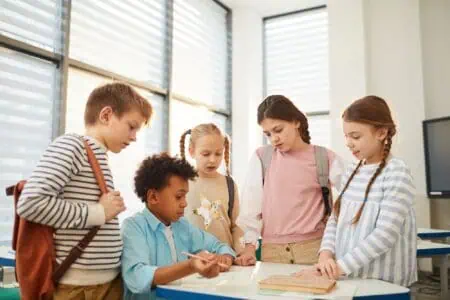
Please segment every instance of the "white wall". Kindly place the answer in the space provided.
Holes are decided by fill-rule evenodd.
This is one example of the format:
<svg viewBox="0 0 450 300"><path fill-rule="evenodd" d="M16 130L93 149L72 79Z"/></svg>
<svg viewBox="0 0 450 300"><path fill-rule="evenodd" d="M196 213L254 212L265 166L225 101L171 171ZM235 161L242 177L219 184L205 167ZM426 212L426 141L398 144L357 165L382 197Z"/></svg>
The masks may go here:
<svg viewBox="0 0 450 300"><path fill-rule="evenodd" d="M341 117L342 113L352 100L360 98L366 94L366 51L364 27L363 5L362 1L343 0L341 1L329 1L328 5L329 27L329 43L330 101L331 133L331 141L332 149L342 157L348 161L352 159L351 155L344 144Z"/></svg>
<svg viewBox="0 0 450 300"><path fill-rule="evenodd" d="M422 122L425 118L425 110L423 84L422 61L420 34L419 0L398 1L381 1L372 0L365 1L367 54L368 60L368 68L367 93L380 95L389 101L397 127L398 134L394 143L393 152L406 161L412 172L417 191L416 202L417 219L418 225L422 227L430 225L429 200L426 195L426 184L423 145Z"/></svg>
<svg viewBox="0 0 450 300"><path fill-rule="evenodd" d="M449 82L450 76L450 0L434 0L432 1L420 1L420 8L421 34L422 41L423 59L424 88L425 102L425 114L427 119L450 116L450 86ZM431 225L437 228L450 229L450 199L431 199Z"/></svg>
<svg viewBox="0 0 450 300"><path fill-rule="evenodd" d="M422 40L425 101L426 118L436 118L450 115L450 86L449 82L450 78L450 0L434 0L432 1L420 1L420 13Z"/></svg>
<svg viewBox="0 0 450 300"><path fill-rule="evenodd" d="M262 17L256 12L250 8L238 8L233 10L233 47L232 82L233 86L232 93L232 111L233 115L232 126L233 129L232 134L233 138L232 151L232 165L233 175L238 184L242 184L247 170L248 161L252 152L262 143L262 133L257 123L257 106L262 100L263 95L262 91L263 87L262 81L263 75L262 58L263 54L262 43Z"/></svg>

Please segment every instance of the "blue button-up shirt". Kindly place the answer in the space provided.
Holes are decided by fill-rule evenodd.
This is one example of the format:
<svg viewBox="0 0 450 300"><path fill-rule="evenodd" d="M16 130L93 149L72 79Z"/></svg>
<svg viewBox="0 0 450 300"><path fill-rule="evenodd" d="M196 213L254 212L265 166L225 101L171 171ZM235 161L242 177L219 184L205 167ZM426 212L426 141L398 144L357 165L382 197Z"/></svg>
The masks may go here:
<svg viewBox="0 0 450 300"><path fill-rule="evenodd" d="M172 265L173 263L170 247L164 232L166 227L147 207L145 209L124 221L122 228L123 247L122 262L122 274L125 285L125 299L152 299L156 298L154 291L151 288L155 272L158 267ZM177 259L178 263L188 258L184 255L180 253L184 252L195 253L204 250L218 254L228 254L235 257L234 251L226 244L222 243L212 235L192 225L186 219L182 218L180 220L171 224L175 246Z"/></svg>

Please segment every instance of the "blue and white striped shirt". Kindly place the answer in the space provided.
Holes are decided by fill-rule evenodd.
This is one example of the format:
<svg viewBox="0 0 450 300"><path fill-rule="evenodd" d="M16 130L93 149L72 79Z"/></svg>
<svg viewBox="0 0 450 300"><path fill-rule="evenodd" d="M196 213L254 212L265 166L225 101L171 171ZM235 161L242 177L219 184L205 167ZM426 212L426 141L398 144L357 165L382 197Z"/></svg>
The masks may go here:
<svg viewBox="0 0 450 300"><path fill-rule="evenodd" d="M360 219L357 224L351 224L364 200L365 190L372 176L378 167L378 164L364 165L360 167L342 197L340 213L337 223L333 213L327 224L320 251L328 250L335 254L338 265L350 277L379 279L404 286L409 286L417 280L417 263L416 258L417 238L416 219L413 205L415 194L415 189L410 171L404 162L400 159L391 157L382 171L375 180L370 191ZM355 168L357 164L352 164L343 177L342 186L344 185Z"/></svg>

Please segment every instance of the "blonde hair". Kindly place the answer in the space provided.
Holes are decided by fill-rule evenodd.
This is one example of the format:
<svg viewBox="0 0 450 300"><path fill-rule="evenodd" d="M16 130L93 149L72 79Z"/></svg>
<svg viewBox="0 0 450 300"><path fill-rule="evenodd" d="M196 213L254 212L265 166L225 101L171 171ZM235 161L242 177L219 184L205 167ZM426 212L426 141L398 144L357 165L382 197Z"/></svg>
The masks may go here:
<svg viewBox="0 0 450 300"><path fill-rule="evenodd" d="M182 159L186 159L185 150L185 144L186 136L190 133L189 147L194 147L196 141L200 138L207 135L216 134L224 138L224 158L226 170L226 174L230 177L230 149L231 143L230 138L219 129L215 124L211 123L204 123L198 125L191 129L186 130L181 136L180 141L180 154Z"/></svg>
<svg viewBox="0 0 450 300"><path fill-rule="evenodd" d="M98 119L100 111L106 106L110 106L117 117L122 117L124 113L134 110L139 111L145 119L145 124L148 124L153 112L152 107L148 100L139 94L134 88L127 84L119 82L115 82L100 86L94 89L89 96L85 109L84 120L86 126L95 125Z"/></svg>

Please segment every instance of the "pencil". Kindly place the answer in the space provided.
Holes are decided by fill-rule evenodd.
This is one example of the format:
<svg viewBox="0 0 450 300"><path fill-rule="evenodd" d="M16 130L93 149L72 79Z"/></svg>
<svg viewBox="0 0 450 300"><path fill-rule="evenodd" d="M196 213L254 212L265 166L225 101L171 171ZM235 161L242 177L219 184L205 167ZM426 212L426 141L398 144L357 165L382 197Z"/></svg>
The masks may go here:
<svg viewBox="0 0 450 300"><path fill-rule="evenodd" d="M199 259L205 262L209 262L206 258L193 254L187 252L183 252L180 254L183 254L189 257L190 257L194 258ZM228 268L229 266L225 264L218 262L218 265L224 268Z"/></svg>

